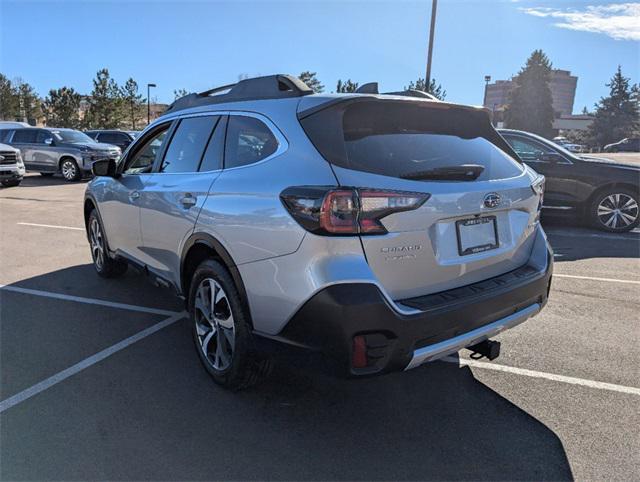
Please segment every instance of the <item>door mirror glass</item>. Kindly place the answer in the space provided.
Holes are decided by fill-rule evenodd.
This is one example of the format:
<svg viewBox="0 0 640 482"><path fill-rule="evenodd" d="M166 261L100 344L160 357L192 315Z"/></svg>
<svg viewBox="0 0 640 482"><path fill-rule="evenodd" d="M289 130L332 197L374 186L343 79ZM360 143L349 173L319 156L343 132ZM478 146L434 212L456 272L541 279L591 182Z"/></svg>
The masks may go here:
<svg viewBox="0 0 640 482"><path fill-rule="evenodd" d="M99 176L116 178L116 168L116 161L113 159L107 159L105 160L100 160L93 163L92 168L92 172L94 176Z"/></svg>

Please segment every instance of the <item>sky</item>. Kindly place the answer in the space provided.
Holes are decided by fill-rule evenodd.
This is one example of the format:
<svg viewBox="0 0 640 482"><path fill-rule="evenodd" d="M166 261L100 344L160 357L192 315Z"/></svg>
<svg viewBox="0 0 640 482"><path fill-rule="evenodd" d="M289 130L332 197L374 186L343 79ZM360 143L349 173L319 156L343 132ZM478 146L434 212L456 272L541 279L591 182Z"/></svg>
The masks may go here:
<svg viewBox="0 0 640 482"><path fill-rule="evenodd" d="M399 90L425 73L431 1L210 1L142 0L134 1L0 0L0 72L10 78L20 77L33 85L42 97L51 89L69 85L84 94L90 93L95 72L105 66L120 84L132 76L145 92L147 83L158 84L150 96L161 102L172 102L174 90L200 91L237 81L240 75L256 76L277 73L297 74L306 70L315 71L329 93L334 90L338 78L364 83L377 80L381 91ZM507 79L518 72L534 49L543 49L556 68L568 70L579 77L574 108L575 114L592 105L609 92L606 85L619 65L632 82L640 82L640 3L619 1L439 0L437 9L432 74L444 87L449 101L478 105L482 103L485 74L495 79Z"/></svg>

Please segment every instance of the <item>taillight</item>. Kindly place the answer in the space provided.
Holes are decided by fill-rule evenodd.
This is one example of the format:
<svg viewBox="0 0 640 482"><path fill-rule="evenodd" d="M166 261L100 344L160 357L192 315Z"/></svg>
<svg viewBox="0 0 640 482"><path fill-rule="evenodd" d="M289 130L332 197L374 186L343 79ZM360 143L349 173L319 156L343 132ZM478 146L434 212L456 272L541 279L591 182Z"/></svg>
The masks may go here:
<svg viewBox="0 0 640 482"><path fill-rule="evenodd" d="M430 195L425 193L408 192L362 188L340 188L316 186L290 187L281 193L282 202L297 222L306 229L316 234L331 235L378 234L388 233L379 220L389 215L398 212L416 209L429 199Z"/></svg>

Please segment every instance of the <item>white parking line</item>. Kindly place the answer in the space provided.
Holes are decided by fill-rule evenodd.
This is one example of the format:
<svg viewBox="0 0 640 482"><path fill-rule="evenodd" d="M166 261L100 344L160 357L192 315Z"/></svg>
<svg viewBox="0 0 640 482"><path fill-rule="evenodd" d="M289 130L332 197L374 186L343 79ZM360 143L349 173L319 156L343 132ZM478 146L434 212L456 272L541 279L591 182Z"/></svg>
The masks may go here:
<svg viewBox="0 0 640 482"><path fill-rule="evenodd" d="M85 228L77 227L66 226L56 225L41 224L33 223L22 222L18 222L17 225L30 226L38 227L53 228L57 229L74 230L85 231Z"/></svg>
<svg viewBox="0 0 640 482"><path fill-rule="evenodd" d="M113 302L91 298L63 294L33 289L24 288L13 286L0 285L0 290L32 295L77 302L97 305L120 309L168 316L177 314L178 312L122 303Z"/></svg>
<svg viewBox="0 0 640 482"><path fill-rule="evenodd" d="M186 316L186 312L181 312L174 315L113 345L44 380L0 402L0 413L44 391L68 378L93 365L139 341L176 322Z"/></svg>
<svg viewBox="0 0 640 482"><path fill-rule="evenodd" d="M564 383L583 386L596 389L612 391L628 394L640 396L640 388L626 386L572 377L531 370L473 360L463 359L464 358L444 357L442 361L483 369L498 371L524 376L549 380Z"/></svg>
<svg viewBox="0 0 640 482"><path fill-rule="evenodd" d="M605 278L584 276L572 275L562 274L558 274L554 273L553 275L554 277L576 279L580 279L596 281L607 282L611 282L631 284L640 284L640 281L632 280L626 280L609 278Z"/></svg>

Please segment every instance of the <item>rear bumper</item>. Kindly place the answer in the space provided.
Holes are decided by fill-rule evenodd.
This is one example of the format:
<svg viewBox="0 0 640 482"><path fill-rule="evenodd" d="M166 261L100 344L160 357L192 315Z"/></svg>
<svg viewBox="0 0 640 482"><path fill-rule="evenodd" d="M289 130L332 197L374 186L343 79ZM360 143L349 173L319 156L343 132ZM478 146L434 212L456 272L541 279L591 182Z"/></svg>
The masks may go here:
<svg viewBox="0 0 640 482"><path fill-rule="evenodd" d="M437 359L479 342L523 322L540 311L547 301L552 275L552 252L541 234L542 246L537 243L528 264L514 271L471 285L427 296L399 301L394 307L375 285L364 283L348 283L329 286L320 291L307 301L275 339L322 354L329 365L340 373L355 376L370 375L413 368L425 362ZM367 366L362 368L352 368L353 338L358 335L364 336L366 346Z"/></svg>

